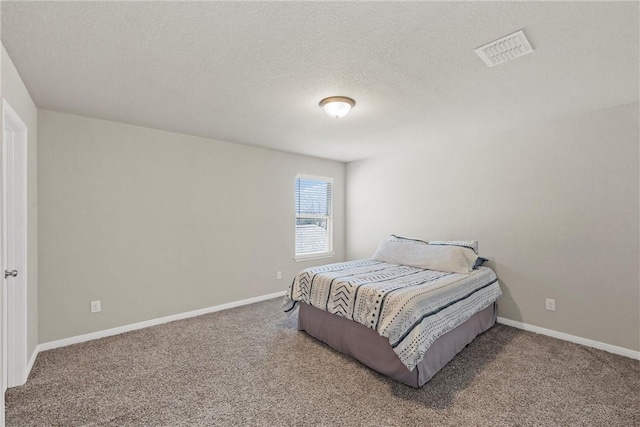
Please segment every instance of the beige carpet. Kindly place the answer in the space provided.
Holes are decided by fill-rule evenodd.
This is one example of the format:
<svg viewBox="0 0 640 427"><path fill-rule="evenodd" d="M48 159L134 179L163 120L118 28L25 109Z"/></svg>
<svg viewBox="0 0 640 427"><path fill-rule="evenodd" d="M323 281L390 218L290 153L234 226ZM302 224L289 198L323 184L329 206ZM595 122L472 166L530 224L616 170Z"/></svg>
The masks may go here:
<svg viewBox="0 0 640 427"><path fill-rule="evenodd" d="M7 391L7 426L148 425L179 426L189 425L244 426L440 426L571 426L600 425L631 426L640 424L640 362L608 353L499 325L480 336L419 391L389 380L296 330L296 318L282 314L278 299L40 353L26 385Z"/></svg>

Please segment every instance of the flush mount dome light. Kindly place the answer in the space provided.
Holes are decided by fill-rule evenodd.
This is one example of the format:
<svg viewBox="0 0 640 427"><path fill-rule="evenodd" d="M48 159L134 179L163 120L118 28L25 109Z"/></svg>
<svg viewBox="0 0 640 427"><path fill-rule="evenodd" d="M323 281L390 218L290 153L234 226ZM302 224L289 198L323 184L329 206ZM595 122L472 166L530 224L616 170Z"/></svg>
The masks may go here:
<svg viewBox="0 0 640 427"><path fill-rule="evenodd" d="M320 101L319 105L325 112L328 116L335 118L341 118L347 115L351 109L351 108L355 106L355 102L352 98L341 96L333 96L324 99Z"/></svg>

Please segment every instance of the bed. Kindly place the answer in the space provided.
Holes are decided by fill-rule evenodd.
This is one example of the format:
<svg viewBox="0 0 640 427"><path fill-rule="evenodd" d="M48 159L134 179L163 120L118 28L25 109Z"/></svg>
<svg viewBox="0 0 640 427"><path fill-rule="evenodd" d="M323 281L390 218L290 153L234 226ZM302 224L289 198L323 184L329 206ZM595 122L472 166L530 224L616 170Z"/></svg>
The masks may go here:
<svg viewBox="0 0 640 427"><path fill-rule="evenodd" d="M493 326L496 320L497 300L501 294L497 277L491 269L479 266L466 274L438 271L382 261L378 259L364 259L309 268L299 272L284 297L284 311L292 312L298 307L298 328L335 349L358 360L365 365L404 384L417 388L422 386L478 335Z"/></svg>

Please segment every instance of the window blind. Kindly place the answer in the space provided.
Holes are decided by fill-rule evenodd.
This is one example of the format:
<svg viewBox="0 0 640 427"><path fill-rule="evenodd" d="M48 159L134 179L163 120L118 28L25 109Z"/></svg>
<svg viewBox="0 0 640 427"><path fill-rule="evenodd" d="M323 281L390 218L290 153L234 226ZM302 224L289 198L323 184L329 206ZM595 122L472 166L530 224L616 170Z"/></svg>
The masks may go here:
<svg viewBox="0 0 640 427"><path fill-rule="evenodd" d="M331 252L332 236L332 178L310 178L298 176L295 183L296 237L295 255L318 255Z"/></svg>

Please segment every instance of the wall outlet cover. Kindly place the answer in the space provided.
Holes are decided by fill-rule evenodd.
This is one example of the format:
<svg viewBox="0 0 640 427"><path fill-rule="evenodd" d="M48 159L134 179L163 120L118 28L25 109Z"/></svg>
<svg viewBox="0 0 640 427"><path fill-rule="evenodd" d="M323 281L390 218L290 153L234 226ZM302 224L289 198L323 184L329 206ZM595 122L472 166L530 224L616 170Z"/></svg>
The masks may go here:
<svg viewBox="0 0 640 427"><path fill-rule="evenodd" d="M91 313L96 313L101 311L101 301L99 300L95 300L97 301L91 301Z"/></svg>
<svg viewBox="0 0 640 427"><path fill-rule="evenodd" d="M550 311L555 311L555 301L556 300L547 298L546 301L546 309Z"/></svg>

